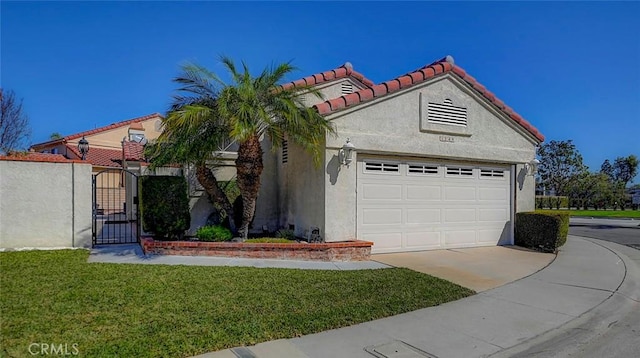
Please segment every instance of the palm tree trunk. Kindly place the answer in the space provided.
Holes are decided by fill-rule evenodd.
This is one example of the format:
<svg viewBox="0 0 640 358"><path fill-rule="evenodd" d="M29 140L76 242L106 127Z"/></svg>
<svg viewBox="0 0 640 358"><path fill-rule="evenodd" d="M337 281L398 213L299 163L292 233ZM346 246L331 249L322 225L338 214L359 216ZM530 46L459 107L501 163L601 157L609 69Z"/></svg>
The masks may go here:
<svg viewBox="0 0 640 358"><path fill-rule="evenodd" d="M234 214L233 207L225 193L220 187L217 180L211 170L203 164L204 165L198 165L196 169L196 175L198 180L205 190L216 203L220 204L222 208L225 212L229 220L230 229L235 235L236 231L236 224L234 220Z"/></svg>
<svg viewBox="0 0 640 358"><path fill-rule="evenodd" d="M238 232L244 241L248 236L249 225L253 219L260 185L260 177L263 170L263 153L258 136L255 135L240 144L236 161L237 175L237 183L241 194L243 206L242 222L238 230Z"/></svg>

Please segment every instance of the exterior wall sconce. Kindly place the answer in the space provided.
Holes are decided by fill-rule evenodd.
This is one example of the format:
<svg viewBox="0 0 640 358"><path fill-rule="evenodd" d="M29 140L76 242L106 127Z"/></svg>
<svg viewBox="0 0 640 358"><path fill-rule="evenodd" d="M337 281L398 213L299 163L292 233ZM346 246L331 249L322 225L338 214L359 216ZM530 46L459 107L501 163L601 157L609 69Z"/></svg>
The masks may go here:
<svg viewBox="0 0 640 358"><path fill-rule="evenodd" d="M349 138L347 138L346 142L343 146L339 151L339 159L340 163L344 165L349 166L353 159L353 153L355 150L355 146L351 143Z"/></svg>
<svg viewBox="0 0 640 358"><path fill-rule="evenodd" d="M540 162L538 159L534 158L533 160L529 162L524 164L524 168L528 176L534 176L537 172L538 164L539 166Z"/></svg>
<svg viewBox="0 0 640 358"><path fill-rule="evenodd" d="M89 149L89 142L85 139L84 135L81 140L78 143L78 149L81 154L81 159L84 160L86 159L86 154L88 153Z"/></svg>

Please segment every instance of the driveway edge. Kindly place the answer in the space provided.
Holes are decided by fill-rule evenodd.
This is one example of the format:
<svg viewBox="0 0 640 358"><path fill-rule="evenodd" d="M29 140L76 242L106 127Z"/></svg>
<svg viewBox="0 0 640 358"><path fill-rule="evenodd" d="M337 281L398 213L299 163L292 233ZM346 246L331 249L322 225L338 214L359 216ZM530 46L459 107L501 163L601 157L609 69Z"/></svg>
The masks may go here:
<svg viewBox="0 0 640 358"><path fill-rule="evenodd" d="M640 294L640 266L631 257L640 257L640 251L633 248L618 244L585 237L573 236L588 241L605 249L617 256L624 265L625 273L622 281L607 299L587 311L578 317L562 325L545 332L521 343L487 356L492 358L513 357L566 357L574 355L590 342L605 334L611 327L630 313L638 309Z"/></svg>

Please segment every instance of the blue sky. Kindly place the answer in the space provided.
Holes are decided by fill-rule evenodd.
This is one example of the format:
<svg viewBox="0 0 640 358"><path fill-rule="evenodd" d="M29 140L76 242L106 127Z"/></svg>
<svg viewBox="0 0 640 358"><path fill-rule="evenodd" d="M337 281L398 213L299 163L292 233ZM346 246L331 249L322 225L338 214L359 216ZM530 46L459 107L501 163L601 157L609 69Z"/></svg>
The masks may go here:
<svg viewBox="0 0 640 358"><path fill-rule="evenodd" d="M291 61L300 69L292 79L334 68L349 60L358 71L377 83L390 79L450 54L459 65L540 130L550 140L573 139L590 169L598 169L604 160L631 154L640 155L640 2L405 2L15 2L1 1L1 85L24 99L24 106L31 119L33 143L44 141L55 131L64 135L155 112L165 113L175 87L170 80L178 74L180 63L195 61L215 71L223 70L216 60L221 53L246 62L257 72L274 62Z"/></svg>

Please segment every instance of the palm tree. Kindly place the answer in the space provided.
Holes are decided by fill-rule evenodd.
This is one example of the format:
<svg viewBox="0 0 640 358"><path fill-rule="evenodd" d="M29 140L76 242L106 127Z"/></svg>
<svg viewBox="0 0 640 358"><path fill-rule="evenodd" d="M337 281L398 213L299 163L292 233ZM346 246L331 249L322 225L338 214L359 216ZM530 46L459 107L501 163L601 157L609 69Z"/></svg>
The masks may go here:
<svg viewBox="0 0 640 358"><path fill-rule="evenodd" d="M156 141L149 143L145 149L145 156L150 159L152 169L165 165L178 163L195 167L196 177L212 200L218 204L228 217L231 230L236 232L236 226L234 219L233 207L216 178L213 171L220 163L217 152L221 143L228 137L228 129L223 122L219 120L216 111L215 93L210 86L210 93L202 92L200 97L187 97L176 95L168 112L163 121L163 131ZM177 77L174 81L185 85L177 91L186 91L191 87L196 85L204 90L207 84L196 77L189 79L185 77ZM185 66L185 75L189 70Z"/></svg>
<svg viewBox="0 0 640 358"><path fill-rule="evenodd" d="M285 88L278 85L285 77L295 69L289 62L266 68L256 77L252 76L247 65L242 62L242 71L238 71L233 61L227 57L221 57L221 62L228 72L232 83L227 84L216 74L199 65L190 64L183 67L183 73L173 81L182 85L164 122L165 129L158 142L158 148L164 147L164 158L196 164L198 179L208 193L222 206L233 225L233 209L225 195L218 195L219 187L214 174L206 165L206 161L216 157L214 153L225 139L234 141L239 145L236 162L237 184L241 194L243 211L238 233L243 239L247 239L249 224L253 219L263 166L263 152L260 140L266 136L270 141L274 150L281 146L286 135L289 141L295 142L312 154L315 164L320 165L322 147L326 135L335 133L334 126L314 109L305 107L300 94L307 93L322 97L317 90L304 86Z"/></svg>

